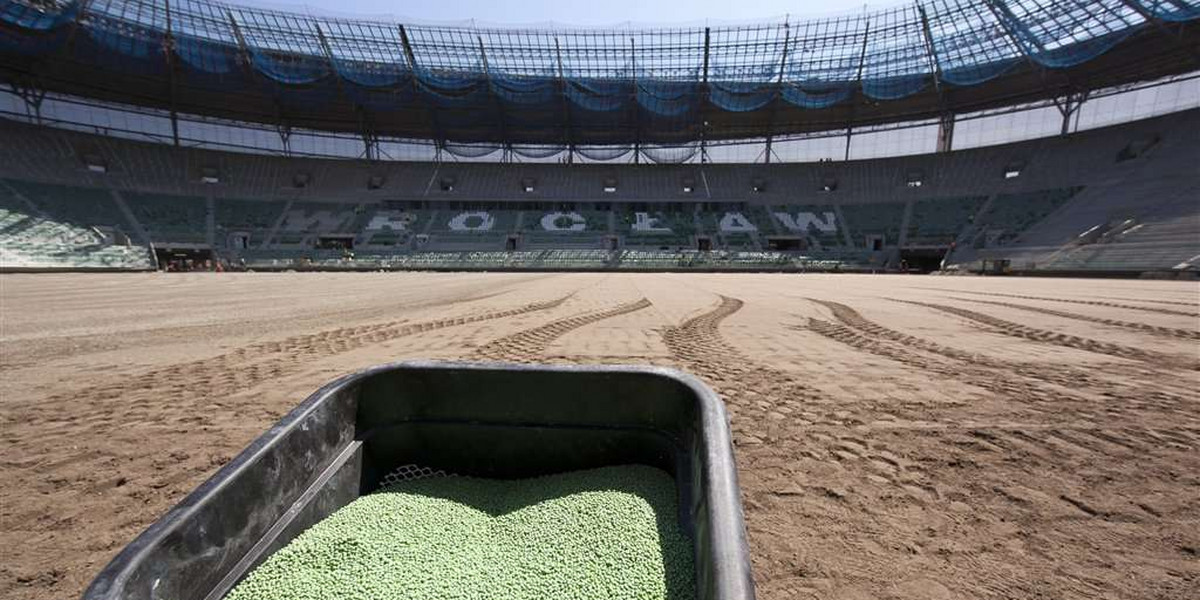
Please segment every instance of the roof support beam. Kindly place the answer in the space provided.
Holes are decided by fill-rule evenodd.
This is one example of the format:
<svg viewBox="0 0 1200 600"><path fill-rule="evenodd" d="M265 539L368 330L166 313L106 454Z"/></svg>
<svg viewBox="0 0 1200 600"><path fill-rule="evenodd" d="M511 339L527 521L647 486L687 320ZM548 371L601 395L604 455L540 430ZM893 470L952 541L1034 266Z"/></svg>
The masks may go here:
<svg viewBox="0 0 1200 600"><path fill-rule="evenodd" d="M164 0L164 8L166 27L163 50L167 69L168 85L168 104L172 133L172 139L174 147L180 147L180 142L178 119L178 114L176 108L177 89L174 59L174 43L172 23L172 14L170 0Z"/></svg>
<svg viewBox="0 0 1200 600"><path fill-rule="evenodd" d="M938 56L927 14L923 6L918 3L917 7L921 21L923 33L930 64L934 85L942 111L939 117L939 125L936 152L949 152L953 145L954 116L952 112L947 109L946 92L941 84L942 73Z"/></svg>
<svg viewBox="0 0 1200 600"><path fill-rule="evenodd" d="M74 39L78 32L82 27L82 22L90 6L90 0L79 0L79 7L73 20L71 25L71 29L67 37L66 42L62 44L58 51L61 57L66 57L72 46Z"/></svg>
<svg viewBox="0 0 1200 600"><path fill-rule="evenodd" d="M1031 43L1037 46L1039 50L1044 50L1040 43L1028 32L1015 16L1001 0L983 0L983 4L988 8L1015 47L1019 50L1032 70L1038 73L1044 85L1047 75L1047 68L1036 60L1023 43L1022 36L1016 29L1021 28ZM1068 86L1070 81L1068 76Z"/></svg>
<svg viewBox="0 0 1200 600"><path fill-rule="evenodd" d="M641 152L640 146L642 134L641 129L641 108L638 99L638 77L636 53L635 38L630 36L630 58L632 69L631 77L633 82L634 102L634 123L635 127L634 134L634 164L639 164Z"/></svg>
<svg viewBox="0 0 1200 600"><path fill-rule="evenodd" d="M506 159L510 152L511 147L508 134L503 102L499 95L496 93L490 72L490 67L485 47L481 35L476 35L485 78L489 89L489 94L493 100L493 104L497 112L502 142L502 154Z"/></svg>
<svg viewBox="0 0 1200 600"><path fill-rule="evenodd" d="M419 64L412 48L406 28L402 23L398 27L403 48L409 63L412 74L412 86L416 97L424 99L433 132L436 151L436 160L440 163L446 141L444 133L440 125L435 103L423 94L419 80Z"/></svg>
<svg viewBox="0 0 1200 600"><path fill-rule="evenodd" d="M244 68L251 70L251 62L248 46L244 38L239 25L231 10L227 8L226 13L236 40L238 44L239 55L242 60Z"/></svg>
<svg viewBox="0 0 1200 600"><path fill-rule="evenodd" d="M765 142L764 157L765 164L770 164L772 153L772 145L775 129L775 125L785 72L787 68L790 37L790 26L786 19L783 25L785 34L778 74L775 82L776 88L776 98L772 100L771 108L769 112L769 126Z"/></svg>
<svg viewBox="0 0 1200 600"><path fill-rule="evenodd" d="M564 115L564 133L567 151L567 164L573 164L574 160L574 145L573 141L570 105L567 88L568 84L565 79L565 72L562 57L560 42L557 34L554 38L559 83Z"/></svg>
<svg viewBox="0 0 1200 600"><path fill-rule="evenodd" d="M1003 1L999 0L984 0L984 3L994 15L1018 48L1029 57L1028 53L1023 43L1023 39L1027 39L1029 43L1034 45L1039 50L1046 50L1041 42L1029 32Z"/></svg>
<svg viewBox="0 0 1200 600"><path fill-rule="evenodd" d="M240 26L231 9L226 8L226 13L239 46L239 50L243 63L243 67L251 77L256 76L249 47L245 39ZM276 130L280 137L281 145L284 156L291 156L290 143L291 127L280 103L276 97L273 101L277 116L276 123Z"/></svg>
<svg viewBox="0 0 1200 600"><path fill-rule="evenodd" d="M863 42L861 48L856 74L856 80L859 84L859 89L860 99L863 95L862 86L863 74L865 70L865 61L869 44L870 30L870 20L868 15L864 15L864 23ZM848 161L850 158L851 142L853 133L854 110L855 104L851 102L849 118L846 127L846 134L844 154L844 160Z"/></svg>
<svg viewBox="0 0 1200 600"><path fill-rule="evenodd" d="M318 22L313 21L313 26L317 34L320 45L328 63L330 70L334 77L339 93L346 102L353 105L359 124L359 135L364 144L363 155L368 161L378 160L378 138L370 124L373 120L364 107L356 103L352 97L346 93L342 78L337 75L333 52L328 40Z"/></svg>

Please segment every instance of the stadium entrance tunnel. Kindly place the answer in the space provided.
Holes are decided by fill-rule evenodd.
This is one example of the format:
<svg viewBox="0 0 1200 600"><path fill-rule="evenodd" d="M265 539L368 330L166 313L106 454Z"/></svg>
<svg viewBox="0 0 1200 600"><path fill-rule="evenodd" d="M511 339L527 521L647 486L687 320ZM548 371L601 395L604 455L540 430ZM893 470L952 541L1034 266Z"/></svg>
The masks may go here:
<svg viewBox="0 0 1200 600"><path fill-rule="evenodd" d="M318 238L316 246L317 249L334 250L353 250L355 235L351 234L332 234L330 235L323 235Z"/></svg>
<svg viewBox="0 0 1200 600"><path fill-rule="evenodd" d="M207 248L188 248L156 247L154 251L160 270L184 272L210 270L217 264L216 256L212 250Z"/></svg>
<svg viewBox="0 0 1200 600"><path fill-rule="evenodd" d="M797 237L779 238L767 238L767 249L777 251L800 251L807 250L808 245L806 239Z"/></svg>
<svg viewBox="0 0 1200 600"><path fill-rule="evenodd" d="M941 248L933 248L931 249L904 249L900 251L900 264L902 270L910 272L928 273L939 270L943 259L948 250Z"/></svg>

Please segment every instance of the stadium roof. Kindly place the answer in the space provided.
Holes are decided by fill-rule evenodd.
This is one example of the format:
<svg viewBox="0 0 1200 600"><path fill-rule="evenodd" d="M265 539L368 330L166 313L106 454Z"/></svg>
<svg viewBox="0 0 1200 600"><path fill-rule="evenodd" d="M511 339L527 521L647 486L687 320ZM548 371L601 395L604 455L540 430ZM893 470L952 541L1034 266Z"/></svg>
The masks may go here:
<svg viewBox="0 0 1200 600"><path fill-rule="evenodd" d="M667 144L705 140L754 138L919 119L1079 93L1092 89L1194 70L1200 66L1200 0L928 0L850 16L734 26L641 30L472 28L319 17L198 0L0 0L0 78L35 100L39 91L53 91L107 101L286 127L448 141L536 144Z"/></svg>

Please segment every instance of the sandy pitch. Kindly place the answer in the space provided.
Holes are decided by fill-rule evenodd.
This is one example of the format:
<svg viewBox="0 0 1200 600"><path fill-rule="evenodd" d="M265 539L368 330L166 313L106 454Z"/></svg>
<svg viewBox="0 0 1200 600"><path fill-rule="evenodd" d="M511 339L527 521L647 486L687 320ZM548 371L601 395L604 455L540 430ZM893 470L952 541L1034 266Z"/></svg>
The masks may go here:
<svg viewBox="0 0 1200 600"><path fill-rule="evenodd" d="M566 363L650 363L677 367L698 375L725 398L731 416L758 591L761 599L1200 598L1200 284L1183 282L827 275L539 274L6 275L0 284L0 598L72 599L121 547L321 383L350 370L407 357Z"/></svg>

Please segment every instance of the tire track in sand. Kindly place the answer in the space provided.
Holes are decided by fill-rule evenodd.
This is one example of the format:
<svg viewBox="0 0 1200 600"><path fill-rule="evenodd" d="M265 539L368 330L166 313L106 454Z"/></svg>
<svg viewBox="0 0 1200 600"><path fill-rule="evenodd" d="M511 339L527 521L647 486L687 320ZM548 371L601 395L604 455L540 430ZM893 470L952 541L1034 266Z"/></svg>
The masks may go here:
<svg viewBox="0 0 1200 600"><path fill-rule="evenodd" d="M1124 321L1090 316L1070 312L1012 303L964 298L951 297L952 299L961 301L992 305L1054 316L1074 320L1094 323L1161 336L1187 340L1200 340L1200 330L1191 330L1158 326L1137 322Z"/></svg>
<svg viewBox="0 0 1200 600"><path fill-rule="evenodd" d="M617 306L606 310L579 314L505 336L492 341L477 349L473 357L482 360L516 362L535 362L553 341L574 330L603 320L639 311L652 306L651 302L644 297L637 301Z"/></svg>
<svg viewBox="0 0 1200 600"><path fill-rule="evenodd" d="M25 403L0 409L0 424L21 418L22 428L6 438L13 456L21 457L21 461L0 460L0 469L11 471L5 475L29 483L29 489L19 492L47 495L68 509L58 516L64 524L83 522L90 512L104 510L105 495L119 494L135 504L153 507L121 525L121 531L103 532L104 545L86 548L93 560L102 560L149 522L151 516L164 509L204 474L225 463L245 442L247 426L257 432L257 423L271 423L295 403L295 399L245 394L256 385L271 381L284 382L323 358L370 344L465 324L509 317L554 308L566 301L570 296L528 304L505 310L492 310L413 323L394 322L337 329L258 344L210 359L193 361L57 395L35 404ZM143 443L148 436L178 438L178 450L168 457L145 453ZM40 515L41 507L7 515L22 522ZM15 491L0 491L0 505L6 504ZM207 446L189 445L199 436L207 436ZM128 479L111 475L117 472L142 474ZM63 439L72 439L71 451L64 450Z"/></svg>
<svg viewBox="0 0 1200 600"><path fill-rule="evenodd" d="M121 406L133 410L146 409L161 400L161 395L171 395L176 401L216 395L238 393L318 360L371 345L413 335L461 325L516 316L556 308L572 296L568 295L552 300L527 304L507 310L489 311L412 323L397 321L361 326L339 328L316 333L288 337L282 340L253 344L219 356L151 370L111 384L90 387L73 394L54 396L39 405L39 412L62 401L106 404L126 394L135 396Z"/></svg>
<svg viewBox="0 0 1200 600"><path fill-rule="evenodd" d="M835 302L810 298L808 299L829 309L843 326L818 320L810 320L810 328L818 334L872 353L1025 402L1048 403L1053 413L1061 414L1064 401L1074 400L1080 403L1073 415L1085 415L1090 420L1120 418L1129 408L1156 413L1174 412L1190 419L1194 418L1187 399L1172 393L1142 385L1131 385L1103 378L1085 370L1058 365L1012 362L951 348L935 342L888 328L868 319L849 306ZM966 367L929 359L912 352L912 348L970 365ZM1107 400L1119 399L1119 403L1108 402L1099 407L1093 398L1075 398L1075 391L1088 391ZM897 346L874 343L867 336L894 342ZM1023 383L1012 376L1034 381ZM1048 388L1033 382L1055 386Z"/></svg>
<svg viewBox="0 0 1200 600"><path fill-rule="evenodd" d="M1085 300L1058 298L993 292L982 292L963 290L959 290L958 293L964 293L987 296L1066 303L1113 308L1118 308L1179 316L1200 317L1200 312L1175 310L1164 308L1140 306L1128 304L1094 300ZM946 290L937 290L943 292Z"/></svg>
<svg viewBox="0 0 1200 600"><path fill-rule="evenodd" d="M757 466L777 471L781 452L811 460L823 466L815 469L849 470L859 476L883 482L921 503L937 496L922 482L920 473L910 469L910 464L891 451L886 442L871 439L869 433L851 430L876 418L870 406L851 406L831 402L815 389L804 384L793 374L756 363L727 341L718 329L721 323L744 307L743 300L722 295L720 304L711 310L663 330L662 337L672 356L681 366L705 380L725 401L729 414L740 467L747 482L746 493L750 495L765 493L773 497L802 496L824 497L840 502L847 490L822 484L804 485L786 476L764 478L760 487Z"/></svg>
<svg viewBox="0 0 1200 600"><path fill-rule="evenodd" d="M915 465L946 464L959 470L952 478L931 475L924 488L936 497L973 497L978 509L1011 516L1050 515L1054 518L1094 518L1124 520L1178 518L1178 509L1172 516L1143 499L1140 503L1126 504L1122 496L1100 497L1104 504L1094 504L1090 498L1097 496L1092 488L1073 479L1071 475L1092 468L1103 468L1153 456L1165 463L1196 449L1200 430L1180 424L1179 416L1152 404L1134 419L1114 418L1104 410L1089 410L1090 399L1080 403L1052 393L1039 399L1048 402L1042 418L1016 419L1006 412L1001 419L987 418L976 423L955 420L923 427L918 432L895 429L876 433L884 445L906 450L898 455ZM1052 390L1005 381L1006 374L980 365L1005 367L1007 363L947 347L877 325L847 306L834 302L813 300L833 310L841 324L811 318L811 330L829 338L890 359L1001 393L1003 402L1028 400L1011 392L1026 390L1041 394ZM953 359L945 362L921 356L925 352ZM1138 423L1137 427L1121 427L1120 423Z"/></svg>
<svg viewBox="0 0 1200 600"><path fill-rule="evenodd" d="M1053 331L1024 326L989 315L961 308L939 304L893 299L893 301L929 308L964 318L987 330L1014 337L1107 355L1190 370L1200 370L1200 363L1180 356L1149 351L1123 345L1095 340Z"/></svg>

